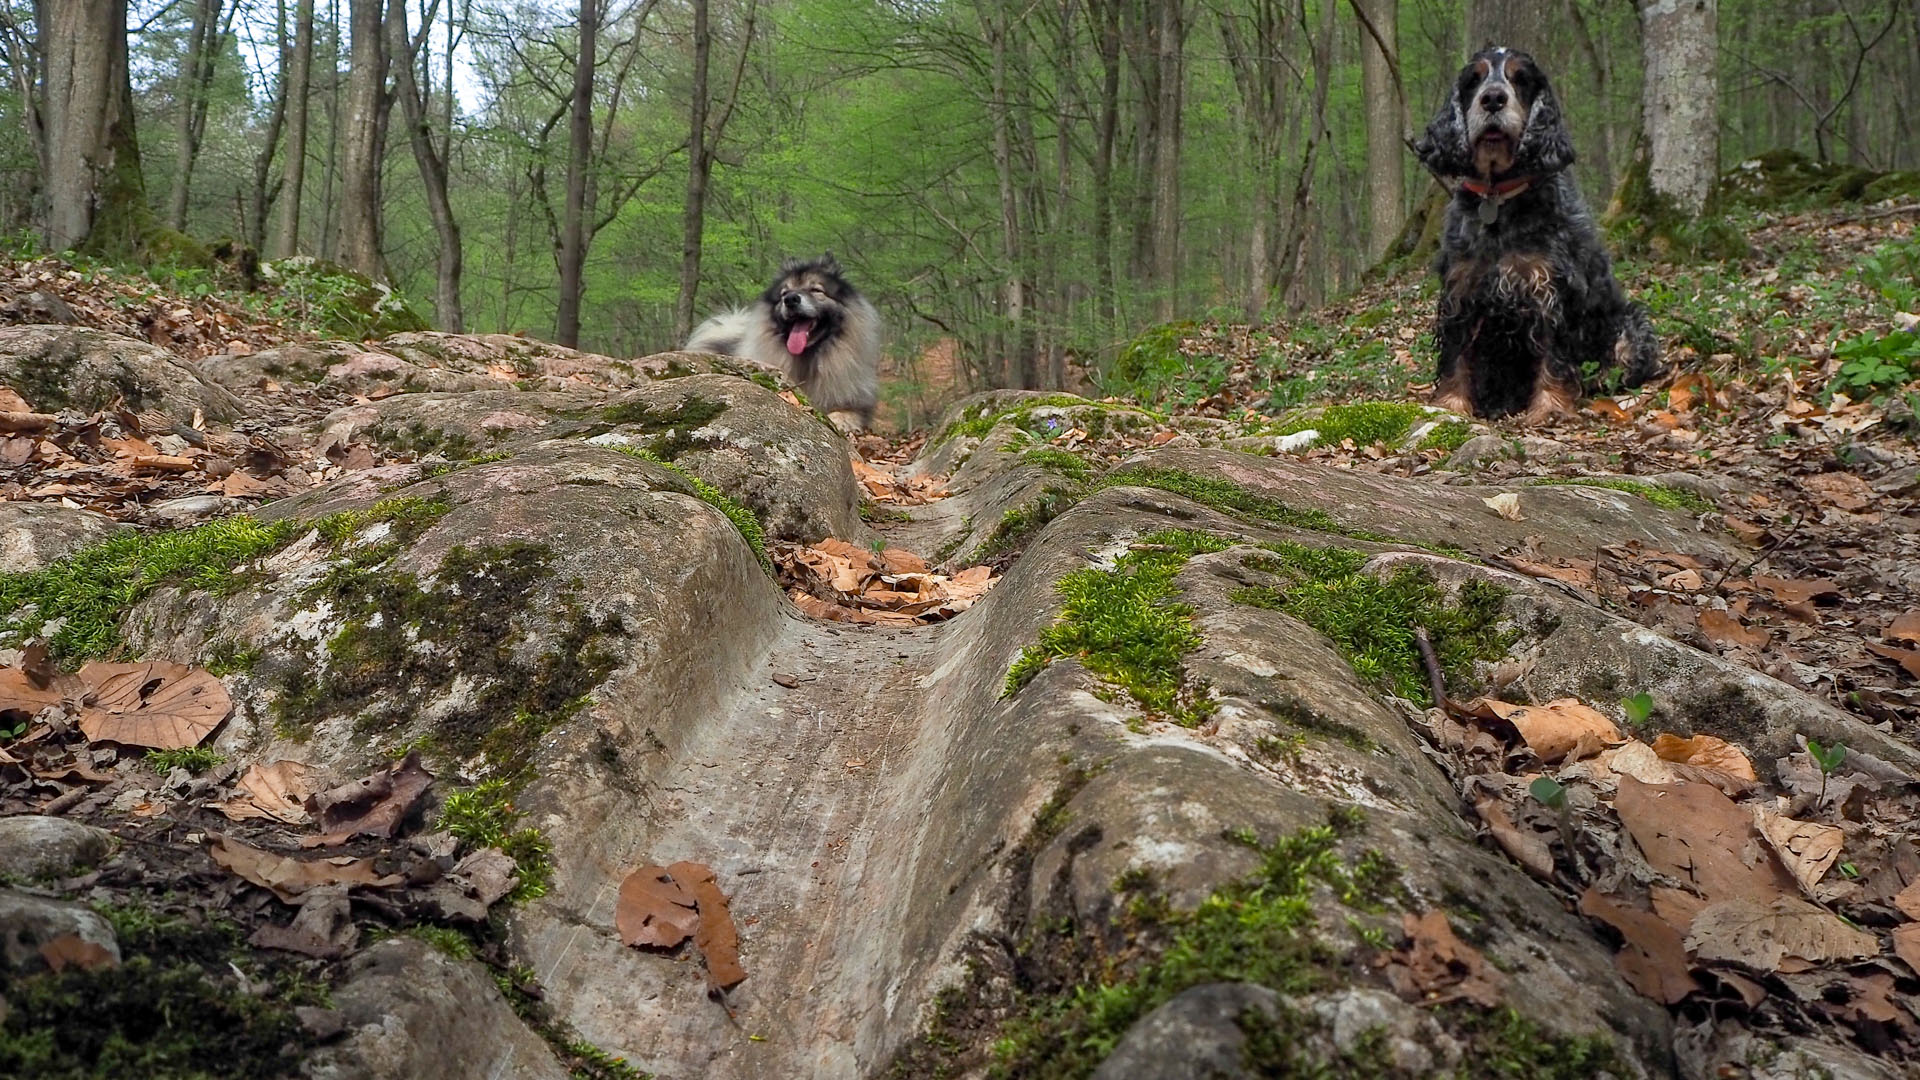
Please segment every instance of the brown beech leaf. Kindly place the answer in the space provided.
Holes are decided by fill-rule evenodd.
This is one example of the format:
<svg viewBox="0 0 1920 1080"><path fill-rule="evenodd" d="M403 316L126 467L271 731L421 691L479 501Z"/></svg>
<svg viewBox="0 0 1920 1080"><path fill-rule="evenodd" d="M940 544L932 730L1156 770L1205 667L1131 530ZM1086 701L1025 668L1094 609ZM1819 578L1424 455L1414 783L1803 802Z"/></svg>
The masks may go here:
<svg viewBox="0 0 1920 1080"><path fill-rule="evenodd" d="M1763 628L1746 626L1735 613L1703 608L1698 614L1698 624L1703 634L1716 645L1742 647L1757 650L1765 649L1771 639L1771 633Z"/></svg>
<svg viewBox="0 0 1920 1080"><path fill-rule="evenodd" d="M1474 799L1474 808L1502 850L1537 878L1548 881L1554 878L1555 864L1551 850L1546 840L1536 832L1520 828L1513 821L1500 799L1483 792Z"/></svg>
<svg viewBox="0 0 1920 1080"><path fill-rule="evenodd" d="M693 934L698 922L696 898L678 883L667 868L649 864L632 872L621 884L615 914L616 927L626 945L666 949L675 948Z"/></svg>
<svg viewBox="0 0 1920 1080"><path fill-rule="evenodd" d="M178 749L197 746L231 713L232 702L221 680L203 669L162 661L124 664L91 662L77 674L87 688L80 707L79 726L88 739L161 749Z"/></svg>
<svg viewBox="0 0 1920 1080"><path fill-rule="evenodd" d="M1675 1004L1701 987L1692 975L1681 935L1669 923L1653 913L1625 906L1590 886L1582 896L1579 905L1580 911L1613 927L1623 938L1623 948L1614 956L1616 966L1628 983L1645 996L1666 1005Z"/></svg>
<svg viewBox="0 0 1920 1080"><path fill-rule="evenodd" d="M281 900L290 902L298 895L316 886L340 884L385 887L402 883L404 877L379 875L375 870L371 859L341 858L304 860L254 847L224 836L215 836L208 851L214 862L248 881L274 892Z"/></svg>
<svg viewBox="0 0 1920 1080"><path fill-rule="evenodd" d="M1735 803L1713 785L1696 782L1651 786L1622 774L1614 802L1616 813L1653 868L1693 887L1708 903L1744 897L1764 902L1784 894L1797 895L1798 886L1759 835L1749 811ZM1676 922L1676 930L1687 927Z"/></svg>
<svg viewBox="0 0 1920 1080"><path fill-rule="evenodd" d="M118 966L120 960L104 946L86 940L74 933L64 933L52 938L39 946L39 954L53 972L58 972L70 967L87 971Z"/></svg>
<svg viewBox="0 0 1920 1080"><path fill-rule="evenodd" d="M1596 710L1573 698L1558 699L1541 706L1516 705L1488 698L1469 704L1468 710L1478 716L1493 716L1511 723L1542 763L1553 764L1565 760L1577 760L1597 754L1609 745L1624 741L1614 722Z"/></svg>
<svg viewBox="0 0 1920 1080"><path fill-rule="evenodd" d="M1841 591L1835 583L1821 579L1795 580L1756 575L1752 580L1755 587L1786 604L1799 604L1823 600L1835 601L1841 597Z"/></svg>
<svg viewBox="0 0 1920 1080"><path fill-rule="evenodd" d="M311 795L320 790L325 781L323 771L298 761L280 759L269 763L252 765L236 780L236 796L223 802L211 804L211 808L234 820L266 817L293 825L306 824L311 819L301 804Z"/></svg>
<svg viewBox="0 0 1920 1080"><path fill-rule="evenodd" d="M677 862L668 868L669 872L695 900L698 910L698 924L694 933L694 942L705 961L710 989L724 992L748 977L739 962L737 929L731 918L727 898L718 887L713 871L704 865L690 862Z"/></svg>
<svg viewBox="0 0 1920 1080"><path fill-rule="evenodd" d="M1898 617L1883 631L1882 636L1888 640L1903 641L1912 644L1920 645L1920 612L1908 612Z"/></svg>
<svg viewBox="0 0 1920 1080"><path fill-rule="evenodd" d="M1860 511L1873 504L1879 497L1865 480L1851 473L1835 472L1811 475L1801 478L1802 486L1840 509L1848 511Z"/></svg>
<svg viewBox="0 0 1920 1080"><path fill-rule="evenodd" d="M1896 927L1892 932L1892 945L1895 955L1904 962L1916 973L1920 973L1920 923L1909 923Z"/></svg>
<svg viewBox="0 0 1920 1080"><path fill-rule="evenodd" d="M1788 871L1809 895L1830 867L1838 860L1844 845L1844 832L1837 827L1790 818L1756 807L1755 811L1758 827Z"/></svg>
<svg viewBox="0 0 1920 1080"><path fill-rule="evenodd" d="M1701 961L1731 961L1762 972L1777 971L1792 959L1816 964L1876 955L1880 948L1874 935L1850 927L1836 915L1797 896L1781 896L1768 901L1745 897L1710 904L1693 918L1685 946Z"/></svg>
<svg viewBox="0 0 1920 1080"><path fill-rule="evenodd" d="M1894 894L1891 901L1895 908L1912 920L1920 921L1920 879L1911 882Z"/></svg>
<svg viewBox="0 0 1920 1080"><path fill-rule="evenodd" d="M1750 782L1757 782L1757 775L1748 757L1737 747L1723 739L1708 734L1685 738L1665 732L1655 738L1650 746L1656 755L1666 761L1720 771Z"/></svg>
<svg viewBox="0 0 1920 1080"><path fill-rule="evenodd" d="M1444 911L1436 909L1421 915L1403 914L1403 925L1410 942L1384 957L1385 974L1391 988L1404 1000L1433 1006L1463 999L1487 1009L1498 1005L1505 976L1486 962L1479 952L1455 936Z"/></svg>
<svg viewBox="0 0 1920 1080"><path fill-rule="evenodd" d="M363 778L311 796L304 802L305 809L315 817L325 834L302 842L308 847L340 843L357 834L391 839L431 786L434 777L423 768L416 750L408 753L400 762Z"/></svg>
<svg viewBox="0 0 1920 1080"><path fill-rule="evenodd" d="M1879 656L1896 661L1912 678L1920 679L1920 650L1899 648L1868 642L1866 646L1867 650Z"/></svg>

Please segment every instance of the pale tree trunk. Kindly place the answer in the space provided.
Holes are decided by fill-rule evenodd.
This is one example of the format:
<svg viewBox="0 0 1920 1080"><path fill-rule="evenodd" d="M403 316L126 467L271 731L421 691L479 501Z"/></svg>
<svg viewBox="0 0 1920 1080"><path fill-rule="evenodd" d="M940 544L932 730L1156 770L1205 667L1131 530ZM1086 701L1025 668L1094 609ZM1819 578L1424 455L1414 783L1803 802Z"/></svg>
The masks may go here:
<svg viewBox="0 0 1920 1080"><path fill-rule="evenodd" d="M1403 227L1405 215L1405 153L1402 141L1407 127L1406 107L1396 73L1398 62L1397 28L1398 0L1352 0L1361 22L1360 47L1367 139L1367 185L1369 196L1369 237L1364 249L1368 265L1377 262L1394 242Z"/></svg>
<svg viewBox="0 0 1920 1080"><path fill-rule="evenodd" d="M1113 211L1114 199L1112 178L1119 111L1120 45L1119 0L1092 0L1089 13L1098 8L1098 48L1102 70L1100 102L1092 167L1094 195L1093 243L1098 295L1096 306L1105 328L1111 331L1118 320L1113 244Z"/></svg>
<svg viewBox="0 0 1920 1080"><path fill-rule="evenodd" d="M1017 353L1023 344L1026 301L1017 189L1013 174L1011 118L1009 112L1008 38L1012 29L1004 0L988 0L993 9L986 13L987 39L990 52L990 120L992 128L992 152L1000 199L1001 250L1004 278L1002 286L1007 349ZM1004 373L998 384L1011 386L1025 366L1025 358L1006 354L998 359Z"/></svg>
<svg viewBox="0 0 1920 1080"><path fill-rule="evenodd" d="M1179 289L1179 248L1181 217L1179 174L1182 143L1182 109L1184 82L1184 42L1186 33L1184 0L1158 0L1156 19L1156 49L1160 79L1153 145L1153 276L1159 291L1158 310L1160 320L1170 320L1177 310Z"/></svg>
<svg viewBox="0 0 1920 1080"><path fill-rule="evenodd" d="M176 127L177 151L174 181L170 196L167 223L173 229L184 231L193 171L204 135L209 92L222 36L219 26L222 0L195 0L185 61L176 78Z"/></svg>
<svg viewBox="0 0 1920 1080"><path fill-rule="evenodd" d="M1047 278L1053 299L1054 315L1046 351L1045 388L1058 390L1066 387L1065 340L1074 303L1065 284L1064 270L1072 183L1070 130L1079 111L1078 78L1074 68L1074 0L1062 0L1059 15L1056 61L1060 68L1062 90L1056 92L1055 133L1055 188L1047 260Z"/></svg>
<svg viewBox="0 0 1920 1080"><path fill-rule="evenodd" d="M1295 310L1300 306L1300 286L1307 263L1313 201L1312 196L1320 146L1331 137L1326 118L1336 26L1334 19L1336 5L1327 4L1322 8L1319 41L1309 41L1313 63L1314 85L1312 112L1295 186L1287 236L1280 250L1293 258L1281 275L1277 288L1283 302ZM1296 4L1297 19L1303 27L1307 25L1304 0Z"/></svg>
<svg viewBox="0 0 1920 1080"><path fill-rule="evenodd" d="M569 160L560 245L560 282L555 336L559 345L578 347L582 282L586 245L586 199L591 149L593 88L598 30L597 0L579 0L579 54L576 61L571 102Z"/></svg>
<svg viewBox="0 0 1920 1080"><path fill-rule="evenodd" d="M298 251L305 165L307 156L311 65L313 52L314 0L297 0L294 24L294 41L285 83L286 89L287 133L281 193L281 209L272 251L274 257L283 258L295 255Z"/></svg>
<svg viewBox="0 0 1920 1080"><path fill-rule="evenodd" d="M1502 46L1532 53L1545 64L1550 44L1549 5L1539 0L1468 0L1465 13L1465 52L1470 54L1490 45Z"/></svg>
<svg viewBox="0 0 1920 1080"><path fill-rule="evenodd" d="M269 184L269 176L285 119L288 91L290 47L287 32L285 0L276 0L277 75L267 133L255 157L250 200L246 225L246 243L255 254L265 252L266 219L273 194Z"/></svg>
<svg viewBox="0 0 1920 1080"><path fill-rule="evenodd" d="M1670 198L1679 209L1692 216L1702 212L1712 191L1717 173L1717 115L1716 42L1717 0L1645 0L1640 9L1645 60L1643 121L1648 143L1648 178L1653 192Z"/></svg>
<svg viewBox="0 0 1920 1080"><path fill-rule="evenodd" d="M425 53L436 0L430 0L418 39L410 36L407 24L406 0L391 0L389 7L390 46L396 94L400 98L413 154L420 173L427 203L438 241L436 256L436 322L440 331L463 333L464 322L461 296L462 258L461 232L449 200L447 154L435 143L428 112L429 103L415 75L415 65ZM451 84L446 92L451 97Z"/></svg>
<svg viewBox="0 0 1920 1080"><path fill-rule="evenodd" d="M49 250L85 249L111 253L130 252L138 241L138 225L147 215L131 106L126 37L127 0L43 0L35 5L40 53L45 67L41 139L48 201L45 236Z"/></svg>
<svg viewBox="0 0 1920 1080"><path fill-rule="evenodd" d="M712 163L708 145L708 115L710 102L709 71L711 44L708 0L692 0L693 26L692 87L689 113L688 178L683 213L683 244L680 283L674 314L674 342L685 341L692 329L703 248L704 213Z"/></svg>
<svg viewBox="0 0 1920 1080"><path fill-rule="evenodd" d="M340 206L335 245L335 258L347 267L373 278L384 277L380 239L380 176L387 112L391 102L385 91L388 58L385 46L383 0L351 0L349 15L352 33L350 71L342 127Z"/></svg>

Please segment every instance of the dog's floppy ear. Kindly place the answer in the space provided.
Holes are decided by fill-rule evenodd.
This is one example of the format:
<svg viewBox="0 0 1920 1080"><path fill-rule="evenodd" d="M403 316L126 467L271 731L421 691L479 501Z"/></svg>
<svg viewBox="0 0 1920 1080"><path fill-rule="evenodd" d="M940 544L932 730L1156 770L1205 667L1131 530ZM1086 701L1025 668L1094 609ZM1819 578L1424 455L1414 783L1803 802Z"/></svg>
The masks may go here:
<svg viewBox="0 0 1920 1080"><path fill-rule="evenodd" d="M1421 138L1412 144L1412 150L1424 165L1439 176L1450 177L1469 175L1473 172L1464 119L1458 100L1458 94L1451 90Z"/></svg>
<svg viewBox="0 0 1920 1080"><path fill-rule="evenodd" d="M1551 86L1542 75L1542 84L1530 107L1525 128L1515 156L1514 172L1525 174L1552 174L1570 167L1575 162L1575 150L1570 136L1564 124L1560 108Z"/></svg>
<svg viewBox="0 0 1920 1080"><path fill-rule="evenodd" d="M837 276L842 275L842 270L835 257L831 251L826 251L819 259L814 262L814 267L825 274Z"/></svg>

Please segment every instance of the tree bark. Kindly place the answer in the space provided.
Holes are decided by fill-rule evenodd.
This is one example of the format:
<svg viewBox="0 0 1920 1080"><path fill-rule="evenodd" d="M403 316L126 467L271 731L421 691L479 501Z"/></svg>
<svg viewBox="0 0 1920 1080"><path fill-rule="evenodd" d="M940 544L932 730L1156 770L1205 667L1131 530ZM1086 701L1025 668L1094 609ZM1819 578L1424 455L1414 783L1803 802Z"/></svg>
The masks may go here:
<svg viewBox="0 0 1920 1080"><path fill-rule="evenodd" d="M195 0L189 32L187 50L183 65L176 76L176 168L166 223L175 230L185 230L192 176L204 134L209 92L219 52L221 0Z"/></svg>
<svg viewBox="0 0 1920 1080"><path fill-rule="evenodd" d="M1182 110L1184 83L1184 46L1186 31L1184 0L1158 0L1155 30L1156 63L1160 73L1153 144L1153 277L1158 290L1158 315L1163 321L1172 319L1178 307L1180 280L1179 250L1181 218L1179 173L1182 144Z"/></svg>
<svg viewBox="0 0 1920 1080"><path fill-rule="evenodd" d="M36 7L39 48L45 67L41 139L46 171L47 212L44 234L49 250L83 249L108 254L130 253L138 243L141 224L148 218L134 126L128 68L125 0L40 0Z"/></svg>
<svg viewBox="0 0 1920 1080"><path fill-rule="evenodd" d="M341 179L340 205L334 257L347 267L376 279L384 276L380 235L380 177L388 110L392 101L385 88L389 58L385 45L383 0L351 0L349 16L351 25L351 57L346 106L342 122Z"/></svg>
<svg viewBox="0 0 1920 1080"><path fill-rule="evenodd" d="M710 103L709 72L711 41L708 0L692 0L693 28L692 84L689 114L688 177L683 212L683 242L679 290L674 311L674 342L684 342L692 330L703 248L704 215L712 162L708 142L708 115Z"/></svg>
<svg viewBox="0 0 1920 1080"><path fill-rule="evenodd" d="M1398 64L1397 48L1398 0L1353 0L1367 22L1359 37L1367 136L1367 186L1369 194L1369 234L1365 249L1367 264L1376 263L1399 234L1405 219L1405 153L1402 141L1407 127L1406 111L1392 72Z"/></svg>
<svg viewBox="0 0 1920 1080"><path fill-rule="evenodd" d="M1643 121L1648 143L1648 177L1653 192L1670 198L1676 207L1688 215L1698 215L1705 207L1717 177L1717 0L1645 0L1640 9L1645 60Z"/></svg>
<svg viewBox="0 0 1920 1080"><path fill-rule="evenodd" d="M441 331L463 333L464 321L461 294L463 257L460 228L449 201L447 157L435 143L428 110L429 103L415 75L415 66L423 54L435 7L431 1L423 19L424 24L418 43L410 35L407 24L406 0L389 0L389 47L394 58L395 91L401 102L413 155L419 170L438 244L436 254L436 324Z"/></svg>
<svg viewBox="0 0 1920 1080"><path fill-rule="evenodd" d="M314 0L297 0L294 22L294 41L284 85L288 120L281 192L281 210L272 249L275 258L289 257L298 251L305 165L307 155L311 65L313 52Z"/></svg>
<svg viewBox="0 0 1920 1080"><path fill-rule="evenodd" d="M288 36L285 0L276 0L277 76L266 135L255 156L250 199L245 232L247 244L256 255L265 252L267 219L272 196L269 177L285 121L289 84L289 60L291 51Z"/></svg>
<svg viewBox="0 0 1920 1080"><path fill-rule="evenodd" d="M987 0L988 11L983 12L990 55L990 119L992 131L992 154L999 193L1002 272L1003 324L1006 329L1005 349L1018 353L1023 345L1026 301L1023 268L1024 259L1017 189L1013 172L1008 56L1011 21L1003 0ZM1005 374L999 381L1001 386L1022 382L1021 373L1030 369L1030 361L1024 356L1002 355Z"/></svg>
<svg viewBox="0 0 1920 1080"><path fill-rule="evenodd" d="M598 32L598 12L595 0L579 0L579 53L575 65L571 101L569 162L560 243L560 283L556 321L556 342L569 348L578 347L582 282L586 245L586 196L591 149L593 88Z"/></svg>
<svg viewBox="0 0 1920 1080"><path fill-rule="evenodd" d="M1093 159L1094 214L1093 235L1098 309L1109 331L1117 324L1118 315L1113 246L1114 216L1113 170L1119 110L1120 44L1119 0L1096 0L1089 9L1098 8L1098 48L1102 72L1099 110Z"/></svg>

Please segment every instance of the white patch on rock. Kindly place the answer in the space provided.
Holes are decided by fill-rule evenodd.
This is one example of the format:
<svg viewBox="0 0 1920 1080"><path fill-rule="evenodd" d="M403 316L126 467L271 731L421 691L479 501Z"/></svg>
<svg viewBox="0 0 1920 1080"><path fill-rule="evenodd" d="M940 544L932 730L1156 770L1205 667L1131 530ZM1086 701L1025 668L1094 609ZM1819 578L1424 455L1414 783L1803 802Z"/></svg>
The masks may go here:
<svg viewBox="0 0 1920 1080"><path fill-rule="evenodd" d="M614 446L633 445L633 441L623 433L617 432L608 432L591 437L584 440L586 444L601 447Z"/></svg>
<svg viewBox="0 0 1920 1080"><path fill-rule="evenodd" d="M327 624L334 613L334 608L330 601L321 600L314 607L298 610L287 620L286 625L297 638L317 644L327 637Z"/></svg>
<svg viewBox="0 0 1920 1080"><path fill-rule="evenodd" d="M1219 658L1223 662L1259 677L1270 677L1279 673L1280 669L1256 655L1237 651L1227 653Z"/></svg>
<svg viewBox="0 0 1920 1080"><path fill-rule="evenodd" d="M1293 452L1312 448L1319 440L1321 436L1318 430L1312 428L1289 435L1281 436L1275 439L1275 448L1282 452Z"/></svg>

